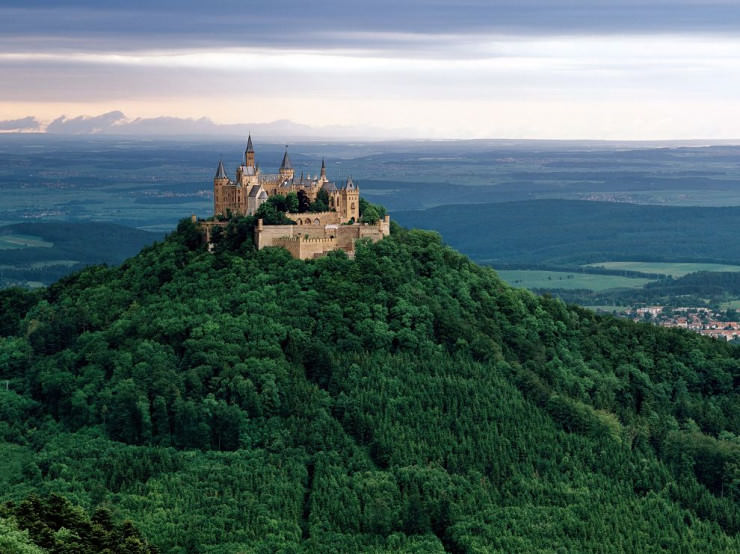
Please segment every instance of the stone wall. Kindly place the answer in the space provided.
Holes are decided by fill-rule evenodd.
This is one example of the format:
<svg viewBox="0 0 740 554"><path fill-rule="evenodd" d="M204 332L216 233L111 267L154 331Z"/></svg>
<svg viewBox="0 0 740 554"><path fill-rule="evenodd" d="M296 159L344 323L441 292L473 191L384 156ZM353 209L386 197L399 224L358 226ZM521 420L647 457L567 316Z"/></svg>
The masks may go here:
<svg viewBox="0 0 740 554"><path fill-rule="evenodd" d="M313 213L307 212L305 213L290 213L286 214L287 217L294 221L300 226L317 226L336 225L340 223L339 213L333 212L321 212Z"/></svg>
<svg viewBox="0 0 740 554"><path fill-rule="evenodd" d="M315 258L326 254L326 253L337 249L337 242L335 238L307 238L303 236L299 236L290 238L286 237L275 239L273 246L279 246L288 250L293 257L302 260Z"/></svg>

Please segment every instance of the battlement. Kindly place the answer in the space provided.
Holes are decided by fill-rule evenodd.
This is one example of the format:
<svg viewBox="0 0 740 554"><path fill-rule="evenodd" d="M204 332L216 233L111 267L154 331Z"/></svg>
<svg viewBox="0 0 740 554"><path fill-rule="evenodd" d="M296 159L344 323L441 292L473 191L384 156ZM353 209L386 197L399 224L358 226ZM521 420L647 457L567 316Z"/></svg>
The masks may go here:
<svg viewBox="0 0 740 554"><path fill-rule="evenodd" d="M333 250L340 249L353 256L355 243L358 239L365 238L375 242L390 234L390 217L386 215L383 219L374 224L363 223L316 225L307 224L301 225L264 225L262 219L258 220L255 232L255 242L258 250L269 246L279 246L287 249L293 257L300 259L309 259L321 256Z"/></svg>
<svg viewBox="0 0 740 554"><path fill-rule="evenodd" d="M331 244L336 242L336 239L332 237L326 238L313 238L305 236L297 236L293 237L281 237L274 242L289 243L296 242L303 242L309 244L320 244L318 243L327 244Z"/></svg>

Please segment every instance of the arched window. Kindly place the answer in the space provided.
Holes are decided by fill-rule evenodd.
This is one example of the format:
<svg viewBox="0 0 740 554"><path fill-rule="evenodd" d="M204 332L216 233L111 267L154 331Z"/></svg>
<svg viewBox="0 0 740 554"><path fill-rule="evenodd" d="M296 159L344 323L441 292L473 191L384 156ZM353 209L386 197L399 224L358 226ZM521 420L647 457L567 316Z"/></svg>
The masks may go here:
<svg viewBox="0 0 740 554"><path fill-rule="evenodd" d="M316 225L320 225L320 221L317 217L315 220L314 218L314 224Z"/></svg>

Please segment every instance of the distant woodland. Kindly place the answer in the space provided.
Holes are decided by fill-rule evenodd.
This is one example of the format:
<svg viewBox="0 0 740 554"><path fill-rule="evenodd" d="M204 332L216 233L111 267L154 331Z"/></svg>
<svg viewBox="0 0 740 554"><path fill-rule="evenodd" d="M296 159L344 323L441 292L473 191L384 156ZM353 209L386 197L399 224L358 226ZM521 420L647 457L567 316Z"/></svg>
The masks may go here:
<svg viewBox="0 0 740 554"><path fill-rule="evenodd" d="M421 211L394 212L392 216L404 226L432 229L441 233L447 243L477 260L497 265L502 263L576 265L615 260L654 261L740 262L740 207L714 208L643 205L621 203L560 200L537 200L533 201L441 206Z"/></svg>

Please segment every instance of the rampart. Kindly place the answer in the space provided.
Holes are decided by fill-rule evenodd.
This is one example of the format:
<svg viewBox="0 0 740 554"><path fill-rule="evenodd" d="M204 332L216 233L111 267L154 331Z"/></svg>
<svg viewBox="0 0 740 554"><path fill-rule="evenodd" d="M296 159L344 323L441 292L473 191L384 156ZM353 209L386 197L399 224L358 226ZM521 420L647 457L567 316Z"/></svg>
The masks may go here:
<svg viewBox="0 0 740 554"><path fill-rule="evenodd" d="M325 238L308 238L304 236L298 236L294 237L285 237L276 239L273 243L273 246L279 246L285 248L295 258L303 260L315 258L324 255L328 252L337 249L337 241L335 237Z"/></svg>
<svg viewBox="0 0 740 554"><path fill-rule="evenodd" d="M254 234L256 246L258 250L271 246L279 246L287 249L293 257L300 259L311 259L325 254L333 250L340 249L353 257L355 243L358 239L367 238L375 242L390 234L390 216L386 217L374 224L359 223L349 224L326 224L264 225L263 220L258 220ZM193 215L193 222L198 224L203 232L205 243L211 247L213 232L216 227L224 228L228 225L229 221L198 221ZM333 212L325 212L322 214L333 214Z"/></svg>
<svg viewBox="0 0 740 554"><path fill-rule="evenodd" d="M293 256L302 259L312 258L336 249L341 249L350 255L354 255L354 245L358 239L367 238L375 242L390 234L390 216L386 217L374 224L357 223L351 224L339 224L265 225L259 219L255 231L255 240L257 248L261 249L270 246L282 246L289 250ZM334 212L324 212L329 215Z"/></svg>
<svg viewBox="0 0 740 554"><path fill-rule="evenodd" d="M287 213L286 216L297 223L298 226L316 226L337 225L341 223L339 215L337 212L320 212L314 213L307 212L303 213Z"/></svg>

